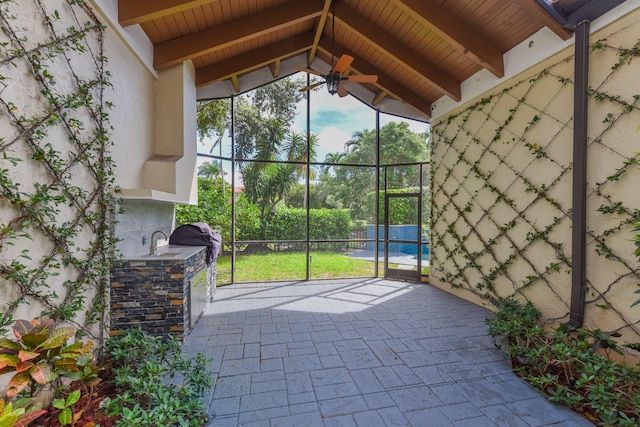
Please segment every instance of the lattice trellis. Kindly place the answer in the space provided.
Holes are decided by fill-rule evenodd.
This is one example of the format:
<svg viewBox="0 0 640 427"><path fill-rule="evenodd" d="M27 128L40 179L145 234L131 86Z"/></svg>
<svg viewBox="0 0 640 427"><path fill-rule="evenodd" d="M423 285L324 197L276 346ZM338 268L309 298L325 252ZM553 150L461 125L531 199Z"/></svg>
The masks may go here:
<svg viewBox="0 0 640 427"><path fill-rule="evenodd" d="M114 242L111 236L109 220L115 209L112 166L108 153L108 103L104 99L104 93L109 84L103 45L104 28L88 6L77 0L35 0L30 2L4 1L0 6L0 18L3 31L0 37L0 227L0 328L5 329L15 315L30 318L45 316L76 324L83 332L102 333L106 314L105 301Z"/></svg>
<svg viewBox="0 0 640 427"><path fill-rule="evenodd" d="M573 56L568 55L530 72L527 77L497 90L433 126L433 147L432 266L430 274L442 282L484 298L517 294L534 301L551 320L565 320L569 310L571 279L571 210L573 86ZM640 181L640 166L636 152L640 150L640 118L639 43L628 45L630 34L637 34L638 28L632 21L603 40L594 42L591 56L592 69L590 95L588 204L587 315L588 327L627 332L626 339L637 340L640 309L632 309L633 293L640 281L638 262L634 255L632 224L640 219L640 203L637 186Z"/></svg>

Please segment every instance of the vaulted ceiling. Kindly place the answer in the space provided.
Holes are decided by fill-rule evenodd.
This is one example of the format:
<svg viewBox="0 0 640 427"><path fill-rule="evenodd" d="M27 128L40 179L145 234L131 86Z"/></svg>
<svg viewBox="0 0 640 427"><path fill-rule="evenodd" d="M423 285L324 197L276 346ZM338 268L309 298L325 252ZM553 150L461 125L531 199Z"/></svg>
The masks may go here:
<svg viewBox="0 0 640 427"><path fill-rule="evenodd" d="M140 25L154 46L154 67L159 70L190 59L196 67L196 85L201 89L224 85L237 94L255 87L247 76L268 70L268 79L276 79L294 72L292 65L309 66L326 74L337 58L346 53L355 58L345 74L374 74L379 77L376 83L348 83L346 87L351 92L365 89L371 95L364 101L375 107L386 102L398 103L429 118L431 103L445 95L457 101L461 99L461 83L483 68L501 78L504 74L503 54L546 26L564 40L571 36L533 0L218 0L119 0L119 21L122 26Z"/></svg>

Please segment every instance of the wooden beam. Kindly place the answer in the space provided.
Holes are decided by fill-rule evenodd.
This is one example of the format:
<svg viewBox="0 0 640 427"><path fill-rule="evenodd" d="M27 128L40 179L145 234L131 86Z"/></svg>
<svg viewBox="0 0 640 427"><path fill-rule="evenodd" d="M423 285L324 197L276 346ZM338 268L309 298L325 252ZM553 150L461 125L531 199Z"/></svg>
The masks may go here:
<svg viewBox="0 0 640 427"><path fill-rule="evenodd" d="M297 1L283 4L259 13L234 20L221 25L203 30L156 45L154 51L154 68L159 69L174 65L195 57L205 55L224 48L247 41L278 30L318 17L322 13L317 2L301 2Z"/></svg>
<svg viewBox="0 0 640 427"><path fill-rule="evenodd" d="M372 105L375 106L381 102L387 95L387 91L383 89L384 90L380 90L372 102Z"/></svg>
<svg viewBox="0 0 640 427"><path fill-rule="evenodd" d="M441 91L456 101L461 101L461 83L449 75L427 59L420 56L415 52L404 44L390 37L380 30L378 26L365 19L356 11L343 4L340 9L340 14L335 17L358 34L360 37L365 39L378 50L382 51L388 56L403 66L409 68L429 81Z"/></svg>
<svg viewBox="0 0 640 427"><path fill-rule="evenodd" d="M177 13L220 0L118 0L118 10L119 22L123 27L138 24L173 14Z"/></svg>
<svg viewBox="0 0 640 427"><path fill-rule="evenodd" d="M344 53L348 53L355 58L350 68L361 74L370 74L378 76L378 82L374 85L384 91L385 91L401 100L421 113L431 117L431 103L418 95L412 89L405 86L394 77L384 73L379 69L362 58L351 52L339 44L320 40L319 48L325 55L332 56L332 46L335 50L334 54L339 56Z"/></svg>
<svg viewBox="0 0 640 427"><path fill-rule="evenodd" d="M280 70L281 60L282 59L278 58L272 63L268 65L271 71L271 73L274 78L278 78L280 74Z"/></svg>
<svg viewBox="0 0 640 427"><path fill-rule="evenodd" d="M469 30L454 17L445 11L434 2L418 0L391 0L395 4L421 24L425 26L470 59L489 71L497 77L504 77L504 65L502 53L477 35Z"/></svg>
<svg viewBox="0 0 640 427"><path fill-rule="evenodd" d="M307 64L311 65L315 56L318 45L324 29L332 2L332 0L325 0L324 4L323 9L314 32L314 36L313 43L311 50L308 56Z"/></svg>
<svg viewBox="0 0 640 427"><path fill-rule="evenodd" d="M196 71L196 86L201 87L222 80L229 78L234 75L242 74L265 66L276 60L296 55L309 49L312 42L312 33L308 33L283 40L230 58L198 69Z"/></svg>
<svg viewBox="0 0 640 427"><path fill-rule="evenodd" d="M240 86L237 74L235 74L231 76L231 78L232 84L236 93L239 93L240 91Z"/></svg>
<svg viewBox="0 0 640 427"><path fill-rule="evenodd" d="M540 6L536 2L535 0L514 0L519 4L530 12L534 18L540 21L543 25L547 27L557 35L564 40L567 40L572 37L572 33L563 27Z"/></svg>

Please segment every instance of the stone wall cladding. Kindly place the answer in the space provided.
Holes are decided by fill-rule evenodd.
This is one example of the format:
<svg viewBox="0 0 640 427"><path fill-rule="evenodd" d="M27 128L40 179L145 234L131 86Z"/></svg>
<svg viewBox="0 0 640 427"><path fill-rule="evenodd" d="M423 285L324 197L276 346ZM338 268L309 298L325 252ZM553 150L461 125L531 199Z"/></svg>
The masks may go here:
<svg viewBox="0 0 640 427"><path fill-rule="evenodd" d="M189 282L196 274L206 268L205 249L200 251L185 259L120 260L113 265L110 297L111 317L110 334L115 335L126 329L139 328L153 335L172 335L183 340L189 333Z"/></svg>

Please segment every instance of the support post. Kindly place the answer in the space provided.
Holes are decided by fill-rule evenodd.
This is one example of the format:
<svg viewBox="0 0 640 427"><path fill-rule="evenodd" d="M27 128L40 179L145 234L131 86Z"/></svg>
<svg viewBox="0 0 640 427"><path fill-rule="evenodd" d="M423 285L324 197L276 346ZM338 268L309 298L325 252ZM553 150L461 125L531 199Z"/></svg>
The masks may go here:
<svg viewBox="0 0 640 427"><path fill-rule="evenodd" d="M575 28L575 62L574 95L573 170L572 223L572 280L570 314L569 324L577 328L582 326L584 319L586 289L586 213L587 179L588 118L588 82L590 21L584 20L577 24Z"/></svg>

